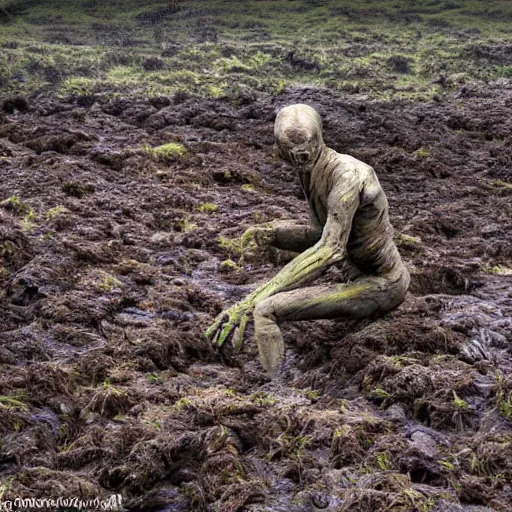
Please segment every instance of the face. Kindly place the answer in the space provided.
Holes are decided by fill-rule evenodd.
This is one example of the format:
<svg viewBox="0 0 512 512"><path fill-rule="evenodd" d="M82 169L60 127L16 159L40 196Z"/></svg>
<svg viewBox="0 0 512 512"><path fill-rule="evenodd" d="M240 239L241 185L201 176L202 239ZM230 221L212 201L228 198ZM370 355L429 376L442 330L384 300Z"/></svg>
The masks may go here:
<svg viewBox="0 0 512 512"><path fill-rule="evenodd" d="M305 166L314 164L323 147L323 143L321 123L320 117L316 111L310 107L306 105L299 104L286 107L279 112L276 120L275 127L276 145L278 153L280 157L296 166Z"/></svg>

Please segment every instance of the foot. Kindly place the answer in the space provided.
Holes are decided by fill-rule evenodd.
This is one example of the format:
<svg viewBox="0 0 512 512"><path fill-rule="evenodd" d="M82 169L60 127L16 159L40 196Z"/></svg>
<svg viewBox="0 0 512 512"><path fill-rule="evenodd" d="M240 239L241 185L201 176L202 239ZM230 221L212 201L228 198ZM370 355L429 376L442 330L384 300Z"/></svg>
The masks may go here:
<svg viewBox="0 0 512 512"><path fill-rule="evenodd" d="M268 318L263 317L255 318L255 338L258 348L260 361L265 370L271 373L275 373L284 359L285 348L282 334L277 324Z"/></svg>

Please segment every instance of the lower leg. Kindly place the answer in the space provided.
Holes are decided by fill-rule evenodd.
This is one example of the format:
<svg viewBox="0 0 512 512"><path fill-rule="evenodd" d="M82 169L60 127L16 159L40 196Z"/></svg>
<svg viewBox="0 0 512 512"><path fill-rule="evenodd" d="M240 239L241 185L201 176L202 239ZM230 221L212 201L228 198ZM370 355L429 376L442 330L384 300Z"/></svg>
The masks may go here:
<svg viewBox="0 0 512 512"><path fill-rule="evenodd" d="M276 318L264 304L267 301L262 301L261 306L257 306L253 314L254 321L255 337L258 348L260 362L266 371L275 371L283 359L285 350L283 337L280 329L276 322Z"/></svg>
<svg viewBox="0 0 512 512"><path fill-rule="evenodd" d="M400 280L391 280L377 276L364 278L348 284L307 287L280 293L266 299L257 305L254 312L255 339L258 346L261 363L267 371L274 370L278 367L284 356L284 344L282 334L277 322L289 320L303 320L333 318L351 318L360 319L370 317L377 313L384 313L397 307L403 300L407 286Z"/></svg>

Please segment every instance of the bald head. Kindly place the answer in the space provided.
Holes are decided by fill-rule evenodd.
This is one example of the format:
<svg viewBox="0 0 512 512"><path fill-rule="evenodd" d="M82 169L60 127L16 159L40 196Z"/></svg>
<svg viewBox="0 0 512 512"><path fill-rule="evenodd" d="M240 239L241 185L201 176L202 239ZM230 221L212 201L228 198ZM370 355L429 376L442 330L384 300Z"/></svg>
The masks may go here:
<svg viewBox="0 0 512 512"><path fill-rule="evenodd" d="M296 165L306 165L310 163L314 163L317 157L324 147L322 132L322 123L321 118L317 111L308 105L302 104L296 104L285 107L278 112L275 123L274 132L279 155L284 159Z"/></svg>

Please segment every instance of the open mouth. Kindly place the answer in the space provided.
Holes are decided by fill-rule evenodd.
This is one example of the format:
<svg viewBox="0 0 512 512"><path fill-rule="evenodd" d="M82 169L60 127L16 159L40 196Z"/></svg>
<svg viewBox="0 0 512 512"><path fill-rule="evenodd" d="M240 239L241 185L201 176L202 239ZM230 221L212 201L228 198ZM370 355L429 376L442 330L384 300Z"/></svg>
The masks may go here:
<svg viewBox="0 0 512 512"><path fill-rule="evenodd" d="M302 165L308 163L310 159L310 153L308 152L303 151L295 152L293 150L290 154L291 161L296 165Z"/></svg>

